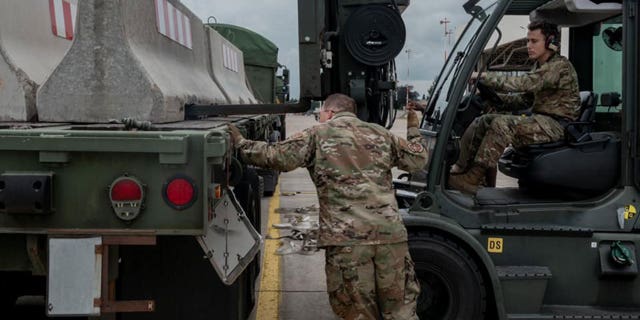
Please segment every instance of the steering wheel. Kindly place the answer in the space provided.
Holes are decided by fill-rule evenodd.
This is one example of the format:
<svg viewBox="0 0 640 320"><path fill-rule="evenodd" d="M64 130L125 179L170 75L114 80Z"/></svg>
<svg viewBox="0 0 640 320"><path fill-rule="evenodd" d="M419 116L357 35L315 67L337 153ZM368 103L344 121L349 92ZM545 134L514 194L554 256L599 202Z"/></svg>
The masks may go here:
<svg viewBox="0 0 640 320"><path fill-rule="evenodd" d="M478 81L477 86L477 88L480 92L480 96L483 100L491 102L494 104L501 105L504 103L503 101L494 89L488 86L481 81Z"/></svg>

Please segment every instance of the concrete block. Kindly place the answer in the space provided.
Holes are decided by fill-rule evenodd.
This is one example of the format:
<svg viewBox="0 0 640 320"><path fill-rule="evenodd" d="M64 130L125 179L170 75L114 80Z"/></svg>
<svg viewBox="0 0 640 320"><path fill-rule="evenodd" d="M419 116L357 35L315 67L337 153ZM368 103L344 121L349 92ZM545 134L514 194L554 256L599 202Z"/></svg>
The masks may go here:
<svg viewBox="0 0 640 320"><path fill-rule="evenodd" d="M31 121L37 119L36 94L39 87L53 71L60 62L72 44L73 28L77 0L54 0L50 1L36 0L23 0L19 1L0 1L0 121Z"/></svg>
<svg viewBox="0 0 640 320"><path fill-rule="evenodd" d="M228 102L221 90L208 73L208 53L204 27L200 19L177 0L83 0L78 2L78 15L76 37L70 50L53 73L37 92L37 110L41 121L101 122L128 117L160 123L180 121L184 119L184 106L189 103L204 104L224 104Z"/></svg>
<svg viewBox="0 0 640 320"><path fill-rule="evenodd" d="M210 57L210 71L211 75L223 91L228 99L233 104L240 104L257 103L252 93L247 84L243 52L212 28L205 26L208 42Z"/></svg>

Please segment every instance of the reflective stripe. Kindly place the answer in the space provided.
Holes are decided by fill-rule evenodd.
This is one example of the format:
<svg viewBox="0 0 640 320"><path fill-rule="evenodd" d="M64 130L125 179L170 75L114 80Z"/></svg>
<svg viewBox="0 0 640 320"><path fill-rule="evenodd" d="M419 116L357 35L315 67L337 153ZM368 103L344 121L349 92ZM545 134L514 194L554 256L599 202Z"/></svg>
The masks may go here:
<svg viewBox="0 0 640 320"><path fill-rule="evenodd" d="M75 26L75 20L77 13L77 6L66 0L49 0L50 16L51 19L52 33L56 36L70 40L72 40L74 36Z"/></svg>
<svg viewBox="0 0 640 320"><path fill-rule="evenodd" d="M158 32L172 40L190 49L192 48L192 37L190 23L190 18L181 11L166 0L155 0L157 28Z"/></svg>

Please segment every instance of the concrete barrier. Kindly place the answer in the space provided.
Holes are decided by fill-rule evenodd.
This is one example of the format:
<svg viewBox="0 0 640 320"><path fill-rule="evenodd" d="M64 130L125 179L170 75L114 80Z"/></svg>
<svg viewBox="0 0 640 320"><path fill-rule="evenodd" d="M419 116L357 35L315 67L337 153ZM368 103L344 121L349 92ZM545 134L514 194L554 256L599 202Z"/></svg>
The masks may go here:
<svg viewBox="0 0 640 320"><path fill-rule="evenodd" d="M75 10L78 0L22 0L20 1L0 1L0 121L32 121L37 119L36 104L36 93L38 88L53 71L60 62L72 44Z"/></svg>
<svg viewBox="0 0 640 320"><path fill-rule="evenodd" d="M275 74L279 66L277 59L279 50L277 46L263 36L251 30L239 26L215 23L217 24L208 24L224 37L231 42L243 52L246 75L255 97L263 103L275 103L277 99L275 92L276 81Z"/></svg>
<svg viewBox="0 0 640 320"><path fill-rule="evenodd" d="M210 57L210 71L211 75L221 88L229 100L233 104L244 104L257 102L248 86L245 72L244 57L242 51L212 28L205 26L208 42Z"/></svg>
<svg viewBox="0 0 640 320"><path fill-rule="evenodd" d="M206 46L205 33L201 20L177 0L81 0L78 4L78 18L75 42L54 72L38 91L37 106L40 121L102 122L128 117L160 123L184 120L184 105L188 103L205 104L229 103L208 72L208 51Z"/></svg>

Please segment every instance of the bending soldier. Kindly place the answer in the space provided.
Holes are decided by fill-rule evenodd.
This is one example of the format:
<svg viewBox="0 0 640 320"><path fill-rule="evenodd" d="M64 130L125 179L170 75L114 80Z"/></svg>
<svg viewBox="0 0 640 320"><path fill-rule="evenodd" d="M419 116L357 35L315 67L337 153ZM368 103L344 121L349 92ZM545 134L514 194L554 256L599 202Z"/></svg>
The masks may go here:
<svg viewBox="0 0 640 320"><path fill-rule="evenodd" d="M355 115L355 101L342 93L328 96L320 112L320 124L296 134L284 141L274 144L244 139L236 127L229 125L231 137L243 160L248 164L285 171L289 171L299 167L307 168L316 187L320 206L320 225L318 245L325 248L326 261L325 268L329 298L333 311L343 319L418 319L416 312L416 299L419 293L419 285L415 276L413 263L408 251L407 232L402 222L392 186L391 168L395 166L407 171L421 170L427 164L427 152L418 129L418 116L409 110L407 140L395 136L381 126L359 120Z"/></svg>

